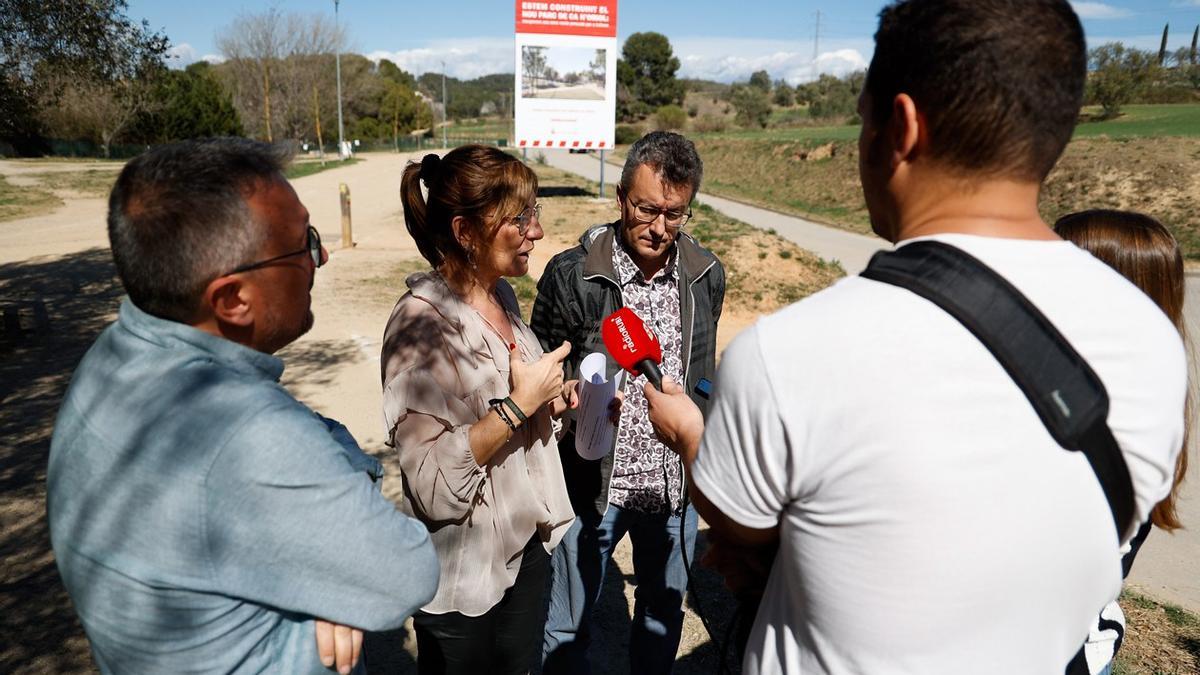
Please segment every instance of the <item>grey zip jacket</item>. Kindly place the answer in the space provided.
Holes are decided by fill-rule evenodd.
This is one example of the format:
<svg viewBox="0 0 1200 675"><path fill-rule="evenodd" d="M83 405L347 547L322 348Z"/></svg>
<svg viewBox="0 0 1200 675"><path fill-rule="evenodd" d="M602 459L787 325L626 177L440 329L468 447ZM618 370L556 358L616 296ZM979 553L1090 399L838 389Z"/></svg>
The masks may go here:
<svg viewBox="0 0 1200 675"><path fill-rule="evenodd" d="M593 352L607 353L601 335L602 320L625 304L612 262L613 248L621 222L589 228L580 239L579 245L556 255L548 264L538 284L538 294L532 310L530 325L546 352L556 348L565 340L571 342L572 350L563 364L567 379L577 378L579 366L584 357ZM694 392L700 378L712 379L715 371L717 324L722 310L725 288L725 274L720 260L682 230L677 237L681 319L685 389L706 416L709 402ZM583 460L576 452L573 431L568 431L559 444L564 474L574 509L592 508L601 515L607 509L609 483L613 468L613 451L598 461ZM609 376L613 376L619 368L611 356L608 360Z"/></svg>

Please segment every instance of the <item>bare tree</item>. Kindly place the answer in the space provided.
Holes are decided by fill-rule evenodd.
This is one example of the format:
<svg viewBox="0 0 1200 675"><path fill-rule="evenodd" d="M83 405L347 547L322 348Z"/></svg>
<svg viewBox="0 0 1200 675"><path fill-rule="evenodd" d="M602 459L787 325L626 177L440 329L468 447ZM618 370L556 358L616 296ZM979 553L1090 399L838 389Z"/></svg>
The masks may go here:
<svg viewBox="0 0 1200 675"><path fill-rule="evenodd" d="M85 139L98 143L105 158L110 157L112 144L141 112L150 112L160 103L152 98L153 73L146 73L139 77L123 77L110 81L101 80L86 73L63 70L55 70L43 76L53 96L41 101L42 119L49 133L60 138ZM56 105L57 100L70 101L70 105Z"/></svg>
<svg viewBox="0 0 1200 675"><path fill-rule="evenodd" d="M271 142L279 131L283 137L296 138L306 136L315 126L319 112L307 104L314 87L323 88L326 80L332 81L332 55L335 50L344 47L344 32L338 30L325 14L306 15L282 11L273 5L263 13L241 14L218 34L216 44L228 63L223 67L235 101L248 127Z"/></svg>
<svg viewBox="0 0 1200 675"><path fill-rule="evenodd" d="M522 51L522 67L523 71L522 78L524 86L525 95L529 95L536 90L543 76L546 65L545 47L539 46L523 46Z"/></svg>
<svg viewBox="0 0 1200 675"><path fill-rule="evenodd" d="M315 127L318 111L306 104L307 93L320 88L331 95L320 97L330 104L326 119L335 116L336 97L332 94L335 88L335 77L333 59L334 51L344 48L345 36L326 15L317 14L307 15L291 13L284 16L285 31L289 38L277 76L280 129L289 138L308 137Z"/></svg>

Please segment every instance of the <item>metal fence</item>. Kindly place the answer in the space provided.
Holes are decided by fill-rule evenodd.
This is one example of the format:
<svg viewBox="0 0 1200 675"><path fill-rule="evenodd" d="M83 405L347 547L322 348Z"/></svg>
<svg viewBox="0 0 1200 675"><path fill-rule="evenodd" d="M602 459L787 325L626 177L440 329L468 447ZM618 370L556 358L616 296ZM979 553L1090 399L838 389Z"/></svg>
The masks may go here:
<svg viewBox="0 0 1200 675"><path fill-rule="evenodd" d="M395 140L389 139L381 139L359 140L357 145L353 146L354 152L378 152L382 151L405 152L410 152L428 149L434 150L443 148L443 141L441 137L404 136ZM465 136L447 136L446 145L451 148L469 144L494 145L500 147L508 147L508 140L501 138L489 138ZM308 143L306 149L303 145L299 148L310 155L319 155L316 143ZM326 156L337 154L336 142L325 144L323 149Z"/></svg>
<svg viewBox="0 0 1200 675"><path fill-rule="evenodd" d="M128 159L138 155L145 151L149 146L138 144L114 144L109 146L107 156L102 146L91 141L85 140L72 140L50 139L46 142L49 147L49 155L60 157L94 158Z"/></svg>

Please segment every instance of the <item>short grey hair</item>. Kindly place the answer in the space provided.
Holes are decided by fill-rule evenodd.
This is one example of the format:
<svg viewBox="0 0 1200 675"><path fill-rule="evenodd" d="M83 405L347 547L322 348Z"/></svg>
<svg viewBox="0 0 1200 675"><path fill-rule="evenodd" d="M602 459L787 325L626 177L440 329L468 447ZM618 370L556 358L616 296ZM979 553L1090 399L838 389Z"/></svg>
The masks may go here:
<svg viewBox="0 0 1200 675"><path fill-rule="evenodd" d="M687 185L691 187L691 198L695 197L699 190L703 173L703 165L693 143L685 137L677 133L664 131L656 131L647 134L633 144L627 155L621 176L620 185L623 191L628 191L639 166L645 165L649 167L668 184L674 186Z"/></svg>
<svg viewBox="0 0 1200 675"><path fill-rule="evenodd" d="M155 147L127 163L110 193L107 223L111 248L118 275L131 301L146 313L187 324L197 317L205 287L214 279L251 260L261 252L268 235L266 223L257 223L246 201L264 181L285 180L282 173L292 155L290 148L240 138L220 138L181 142Z"/></svg>

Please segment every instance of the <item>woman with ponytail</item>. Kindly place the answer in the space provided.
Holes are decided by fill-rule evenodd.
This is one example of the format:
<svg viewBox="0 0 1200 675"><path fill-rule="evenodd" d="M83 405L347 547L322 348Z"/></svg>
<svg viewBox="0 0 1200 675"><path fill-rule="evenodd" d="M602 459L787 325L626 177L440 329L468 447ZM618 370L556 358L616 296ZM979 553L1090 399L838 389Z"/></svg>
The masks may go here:
<svg viewBox="0 0 1200 675"><path fill-rule="evenodd" d="M570 344L545 354L521 316L514 291L503 278L525 276L534 244L542 238L535 174L518 159L490 146L460 146L443 157L431 154L405 168L400 186L406 227L433 271L412 275L386 326L381 361L388 443L398 452L404 492L401 508L427 524L440 560L440 584L434 600L414 616L419 673L526 673L540 656L545 583L549 554L574 520L556 445L557 415L577 404L573 382L564 382L562 364Z"/></svg>
<svg viewBox="0 0 1200 675"><path fill-rule="evenodd" d="M1090 210L1064 216L1055 223L1055 232L1088 252L1127 278L1149 296L1167 315L1187 344L1183 311L1185 280L1183 258L1176 240L1167 228L1151 217L1133 212L1109 210ZM1149 534L1152 525L1169 532L1182 528L1177 509L1179 490L1187 471L1187 440L1191 422L1190 387L1185 412L1184 444L1177 461L1172 487L1167 497L1152 509L1150 520L1143 525L1123 551L1122 566L1123 576L1128 576L1136 554ZM1112 673L1113 661L1123 639L1125 627L1124 614L1115 600L1104 608L1091 630L1084 650L1089 673Z"/></svg>

